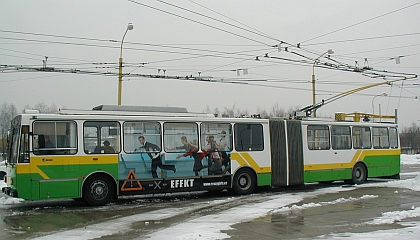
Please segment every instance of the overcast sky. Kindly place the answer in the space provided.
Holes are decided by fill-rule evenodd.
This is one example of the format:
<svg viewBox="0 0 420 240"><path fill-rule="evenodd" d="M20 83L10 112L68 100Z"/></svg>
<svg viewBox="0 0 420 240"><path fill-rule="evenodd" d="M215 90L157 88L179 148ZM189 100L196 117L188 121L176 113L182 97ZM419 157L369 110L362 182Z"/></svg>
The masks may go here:
<svg viewBox="0 0 420 240"><path fill-rule="evenodd" d="M101 104L117 104L118 82L118 63L122 38L129 22L134 25L134 29L127 32L123 45L124 73L122 105L170 106L185 107L194 112L235 107L253 114L262 109L268 110L277 104L286 110L292 107L303 107L312 103L311 76L315 60L329 49L334 51L330 58L320 57L319 64L329 63L328 67L315 67L317 102L343 92L363 86L414 76L420 72L420 2L408 0L398 1L323 1L253 1L249 0L173 1L140 0L136 1L111 0L71 1L2 1L0 12L0 103L13 103L20 110L26 105L34 105L40 102L50 105L75 109L88 109ZM408 126L413 123L420 124L420 80L416 78L368 89L333 102L318 110L318 116L332 117L335 112L372 112L372 103L377 114L381 105L382 114L392 115L397 108L401 126ZM42 68L47 56L45 66L66 72L41 72L18 70L13 66ZM167 79L141 77L148 74L169 76ZM185 76L202 77L208 81L186 80ZM362 73L352 71L356 69L372 69ZM384 93L388 96L377 96ZM399 57L399 65L395 58Z"/></svg>

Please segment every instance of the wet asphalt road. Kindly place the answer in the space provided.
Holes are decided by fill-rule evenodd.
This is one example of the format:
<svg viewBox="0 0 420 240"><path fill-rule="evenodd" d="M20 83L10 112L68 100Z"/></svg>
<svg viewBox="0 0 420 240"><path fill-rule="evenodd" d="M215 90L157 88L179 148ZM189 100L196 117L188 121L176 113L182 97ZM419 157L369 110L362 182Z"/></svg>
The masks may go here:
<svg viewBox="0 0 420 240"><path fill-rule="evenodd" d="M370 225L362 224L370 221L375 218L381 217L383 212L402 211L410 210L413 207L420 207L420 192L412 191L407 189L369 186L370 185L384 180L370 180L361 188L357 188L353 190L327 194L305 199L297 205L325 202L332 202L338 199L360 198L361 196L372 195L377 197L368 198L350 202L337 204L328 204L321 206L310 208L306 208L300 211L293 211L285 213L273 214L248 222L238 224L231 226L236 230L231 230L227 232L233 239L305 239L321 238L335 233L358 233L403 228L400 224L395 223L391 224ZM420 171L419 166L403 166L401 179L414 178ZM403 221L416 221L420 222L420 218L411 218ZM332 185L341 184L337 182Z"/></svg>

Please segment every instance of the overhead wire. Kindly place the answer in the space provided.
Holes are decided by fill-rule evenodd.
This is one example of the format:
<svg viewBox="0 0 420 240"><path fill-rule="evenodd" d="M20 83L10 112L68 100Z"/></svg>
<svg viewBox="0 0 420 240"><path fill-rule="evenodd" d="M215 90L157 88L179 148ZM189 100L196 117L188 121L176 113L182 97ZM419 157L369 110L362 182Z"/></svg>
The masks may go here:
<svg viewBox="0 0 420 240"><path fill-rule="evenodd" d="M82 40L95 41L111 43L117 43L121 42L119 40L109 39L90 38L86 37L79 37L62 35L52 34L39 33L27 32L18 31L4 30L0 29L0 32L16 34L32 35L36 36L51 37L60 38L71 39ZM124 43L138 44L154 46L177 46L177 45L181 46L185 45L194 46L218 46L239 47L258 47L262 46L260 44L256 45L252 44L226 44L204 43L165 43L159 44L143 43L139 43L129 42L125 41Z"/></svg>
<svg viewBox="0 0 420 240"><path fill-rule="evenodd" d="M240 84L245 84L251 86L265 87L272 88L278 88L292 90L300 90L309 91L309 89L304 89L300 88L292 87L281 86L275 85L257 84L250 82L237 81L237 79L233 79L231 80L227 79L223 79L221 80L212 80L214 81L207 80L203 80L205 81L221 83ZM117 74L116 73L108 72L96 72L78 71L76 72L62 71L62 73L75 73L88 75L92 75L113 76L117 76ZM163 80L168 79L168 77L167 76L149 75L136 74L132 75L128 75L132 78L133 77L142 77L155 78L159 78ZM191 78L191 79L180 77L176 78L172 77L171 79L187 80L197 80L197 78ZM321 92L339 93L336 91L331 91L325 90ZM261 80L259 81L263 81L265 80ZM270 81L265 81L268 82Z"/></svg>
<svg viewBox="0 0 420 240"><path fill-rule="evenodd" d="M391 50L403 48L418 46L420 46L420 44L412 44L408 45L400 46L385 48L370 50L363 51L359 52L349 53L341 54L344 55L352 55L364 53L376 52L380 51Z"/></svg>
<svg viewBox="0 0 420 240"><path fill-rule="evenodd" d="M248 55L244 54L244 53L260 51L264 49L256 49L230 52L222 51L209 50L195 49L196 51L200 51L204 52L213 53L219 54L220 55L200 54L199 54L188 52L171 51L161 50L150 49L138 48L126 47L126 49L135 50L147 51L152 52L171 53L174 54L181 54L193 56L204 57L221 57L220 53L221 54L230 55L230 56L235 55L242 55L245 57L250 57L255 55ZM111 48L115 48L113 49L120 48L116 46L102 45L93 44L79 43L75 43L58 41L42 40L27 39L17 38L7 38L10 39L24 41L32 41L46 43L52 43L70 45L83 46L94 47ZM160 61L154 61L157 62L163 62L162 60ZM180 58L183 59L189 59L187 58ZM2 38L6 38L4 37L0 37L0 39ZM43 55L38 55L41 56ZM174 60L169 60L172 61Z"/></svg>
<svg viewBox="0 0 420 240"><path fill-rule="evenodd" d="M193 19L182 16L178 14L172 13L158 8L141 3L137 1L131 0L127 0L127 1L146 7L162 12L168 14L187 20L201 25L215 29L232 35L245 39L258 43L259 43L266 46L270 46L270 44L265 43L248 37L229 31L201 22Z"/></svg>
<svg viewBox="0 0 420 240"><path fill-rule="evenodd" d="M22 32L10 31L4 30L0 30L0 31L4 32L20 34L24 34L40 36L57 37L63 38L78 39L89 40L96 41L100 41L109 43L111 41L109 40L97 39L81 37L75 37L59 35L45 34L30 33ZM135 43L127 42L127 44L139 44L147 46L154 46L170 48L175 48L177 47L163 45L159 44L147 44ZM196 49L188 48L178 48L181 49L186 50L207 51L211 51L209 50ZM350 60L348 59L353 60L352 59L344 57L346 55L342 54L341 55L337 55L334 57ZM405 47L418 46L416 45L410 45L408 46L403 46L391 48L387 49L392 49ZM357 54L359 53L350 53L351 56L352 55ZM374 50L377 51L381 51L385 49L380 49L378 50ZM249 52L254 51L259 51L257 50L249 50ZM53 42L56 43L62 43L60 42ZM307 49L301 48L308 51L309 52ZM374 58L370 58L371 61ZM41 56L42 55L36 54L37 55ZM187 58L182 58L185 59L189 59ZM312 52L315 54L317 53ZM93 45L88 45L91 46ZM145 49L140 49L143 50ZM245 52L247 51L242 51Z"/></svg>
<svg viewBox="0 0 420 240"><path fill-rule="evenodd" d="M277 39L261 31L243 23L243 22L238 21L224 14L222 14L201 4L195 2L191 0L188 0L191 2L212 12L222 16L234 22L244 26L267 37L268 38L275 39Z"/></svg>
<svg viewBox="0 0 420 240"><path fill-rule="evenodd" d="M255 34L259 36L265 37L275 41L280 42L280 40L276 38L274 38L265 34L260 31L252 31L248 29L243 28L233 24L225 22L220 20L194 11L172 4L166 2L161 0L157 0L157 1L185 11L204 17L236 28ZM208 72L217 69L227 66L228 66L242 62L247 61L247 59L243 59L245 60L236 61L229 64L225 64L214 68L205 70L202 70L198 73L200 74L204 72ZM190 0L190 2L193 2L193 3L213 12L223 16L235 22L240 23L232 18L228 17L213 10L200 4L196 3ZM246 25L245 26L254 30L256 29L254 29Z"/></svg>
<svg viewBox="0 0 420 240"><path fill-rule="evenodd" d="M414 6L420 4L420 2L419 2L412 4L387 13L379 15L369 19L353 24L350 25L333 31L320 35L316 37L311 38L300 42L301 44L304 43L320 38L337 32L365 23L382 17L395 13Z"/></svg>
<svg viewBox="0 0 420 240"><path fill-rule="evenodd" d="M242 53L244 52L248 52L257 51L259 50L248 50L246 51L241 51ZM229 52L231 53L226 53L229 54L237 54L241 52ZM181 52L164 51L161 52L179 53ZM207 57L210 55L201 55L203 56L198 56L201 57ZM100 46L103 47L114 47L112 46ZM74 44L78 45L78 43L68 43L70 44ZM133 49L136 50L146 50L144 49ZM220 51L212 51L215 52L222 52ZM300 56L305 57L305 56L300 54ZM150 50L153 51L159 51L157 50ZM85 38L80 38L83 39L87 39ZM40 41L38 40L33 40L36 41ZM57 42L60 43L64 43L62 42ZM88 45L86 44L81 44L84 45ZM187 58L182 58L185 59L189 59ZM90 44L87 46L91 46ZM65 36L60 36L63 37ZM98 45L93 45L96 46ZM196 49L199 50L201 49ZM25 40L27 40L26 38ZM49 42L51 42L50 40ZM191 50L190 48L189 50ZM189 52L188 54L190 54ZM283 60L285 60L284 58ZM142 65L144 65L143 63ZM214 55L213 56L214 58Z"/></svg>
<svg viewBox="0 0 420 240"><path fill-rule="evenodd" d="M312 64L312 63L300 60L295 60L283 58L274 57L270 57L273 58L278 59L280 60L293 62L301 64ZM230 56L226 57L224 54L224 56L216 55L202 55L198 54L199 55L199 56L203 56L210 57L208 56L217 57L221 57L228 58L232 59L234 57ZM153 50L153 51L164 52L168 52L180 54L186 54L186 53L182 52L178 52L166 51ZM52 41L34 40L37 41L48 42L52 42ZM115 46L100 46L103 47L108 47L115 48ZM242 61L244 59L242 58L235 58ZM87 45L90 46L90 44L80 44L85 46ZM197 54L189 53L188 53L190 55L198 55ZM81 43L69 43L78 45ZM297 54L300 56L304 57L306 56L301 55ZM230 55L233 53L226 53ZM254 50L247 50L250 51L256 51ZM247 57L250 57L250 55L247 55ZM307 58L311 60L313 59L309 58ZM322 67L326 67L324 66L319 66ZM328 65L327 68L330 68ZM25 39L23 40L27 40L29 39ZM62 43L64 42L60 42L58 43ZM140 49L136 49L134 50L138 50ZM96 45L94 46L99 46L97 45ZM216 52L221 52L219 51L218 51ZM246 55L244 54L243 54L241 55Z"/></svg>
<svg viewBox="0 0 420 240"><path fill-rule="evenodd" d="M341 43L351 42L360 41L373 40L389 38L400 37L404 37L408 36L419 35L420 33L420 32L414 32L416 33L411 33L401 34L391 35L374 37L358 38L354 39L340 40L324 42L308 44L305 44L305 46L311 46L328 44Z"/></svg>
<svg viewBox="0 0 420 240"><path fill-rule="evenodd" d="M299 64L306 63L304 62L299 62ZM228 64L230 65L234 64L233 62L232 64ZM307 61L306 64L309 64ZM242 60L240 61L244 61L246 60ZM133 2L135 1L130 1ZM204 56L206 56L205 54ZM245 57L245 56L244 55L244 57ZM238 59L239 59L239 58L238 57ZM219 66L219 68L220 68L220 67Z"/></svg>
<svg viewBox="0 0 420 240"><path fill-rule="evenodd" d="M121 47L117 46L102 45L92 44L83 43L65 42L60 41L42 40L28 39L20 38L0 37L0 39L8 39L22 41L37 42L46 43L50 43L67 45L84 46L92 47L109 48L118 49ZM139 48L125 47L125 49L136 50L147 51L151 52L172 53L188 55L196 55L198 54L181 52L162 50L154 50L142 48ZM212 50L199 50L197 49L196 51L208 52L215 53L222 53L226 54L229 52L224 52ZM246 50L249 51L258 51L256 50ZM242 51L245 52L247 51Z"/></svg>
<svg viewBox="0 0 420 240"><path fill-rule="evenodd" d="M151 46L168 48L197 51L213 53L221 53L236 54L250 52L259 51L263 49L255 49L232 52L219 51L206 49L201 49L187 48L170 46L158 44L148 44L140 43L126 42L126 44L133 44L137 45L139 44L145 46ZM100 47L117 48L116 46L88 44L82 43L76 43L57 41L49 41L43 40L29 39L0 37L1 38L16 40L25 41L48 43L64 44L71 45L77 45L93 47ZM75 37L59 35L45 34L41 34L21 32L9 31L0 30L0 31L16 33L20 34L24 34L40 36L56 37L63 38L75 39L90 40L105 42L109 43L109 40L96 39L80 37ZM172 53L183 53L179 52L169 51L155 50L147 49L127 48L133 50L137 50L157 52Z"/></svg>
<svg viewBox="0 0 420 240"><path fill-rule="evenodd" d="M271 37L265 34L261 34L260 32L252 31L248 29L223 21L206 15L190 10L173 4L166 2L162 0L155 0L157 1L182 10L207 18L227 25L244 31L258 35L263 37L268 38L277 42L281 41L276 38Z"/></svg>
<svg viewBox="0 0 420 240"><path fill-rule="evenodd" d="M300 41L299 45L313 40L330 34L335 33L342 30L355 26L359 25L366 22L388 15L395 12L400 11L409 7L415 6L416 5L420 3L416 3L406 7L398 9L394 11L366 20L340 29L324 34L321 35L301 42ZM385 36L382 38L394 37L399 36L403 36L401 35L394 35L392 36ZM333 42L326 42L328 43L332 43L345 42L347 41L337 41ZM312 44L307 44L304 46L315 45L319 45L319 43L316 43ZM352 40L346 40L349 41L359 41L362 39L354 39ZM367 38L363 40L369 40L374 38ZM413 33L415 34L410 34L411 35L416 35L420 33ZM335 56L335 58L340 58L337 56ZM362 52L365 53L366 53L366 51ZM408 35L408 34L404 34L404 35Z"/></svg>

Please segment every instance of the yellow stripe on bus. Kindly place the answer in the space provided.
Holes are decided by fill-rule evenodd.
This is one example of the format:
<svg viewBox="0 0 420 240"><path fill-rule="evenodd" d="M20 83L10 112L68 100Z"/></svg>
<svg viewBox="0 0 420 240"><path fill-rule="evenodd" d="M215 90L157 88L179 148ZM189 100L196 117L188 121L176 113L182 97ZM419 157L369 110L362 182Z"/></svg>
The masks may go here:
<svg viewBox="0 0 420 240"><path fill-rule="evenodd" d="M395 155L400 155L401 151L398 149L394 149L390 150L357 150L352 159L350 162L337 163L327 164L312 164L304 165L304 171L317 170L337 169L344 168L353 168L353 167L357 161L364 161L364 159L368 156L374 156Z"/></svg>
<svg viewBox="0 0 420 240"><path fill-rule="evenodd" d="M35 157L31 157L30 163L26 164L16 164L16 173L19 174L37 173L44 179L50 179L49 176L44 173L39 167L46 166L58 166L75 165L98 164L118 164L118 155L108 155L100 156L96 155L94 156L53 156Z"/></svg>
<svg viewBox="0 0 420 240"><path fill-rule="evenodd" d="M50 179L44 172L39 169L37 165L31 164L27 164L23 165L16 165L16 173L18 174L33 173L37 173L44 179Z"/></svg>
<svg viewBox="0 0 420 240"><path fill-rule="evenodd" d="M249 166L253 168L257 173L267 173L271 172L271 167L260 167L256 162L251 156L250 154L245 152L241 153L235 152L237 153L231 153L231 160L237 161L238 162L240 166Z"/></svg>

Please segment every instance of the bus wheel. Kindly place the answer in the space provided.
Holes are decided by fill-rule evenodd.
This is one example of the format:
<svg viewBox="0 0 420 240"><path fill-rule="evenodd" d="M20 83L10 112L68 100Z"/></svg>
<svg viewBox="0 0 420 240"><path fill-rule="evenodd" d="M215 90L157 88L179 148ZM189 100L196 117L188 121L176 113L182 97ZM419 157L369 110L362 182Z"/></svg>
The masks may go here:
<svg viewBox="0 0 420 240"><path fill-rule="evenodd" d="M236 173L235 173L233 181L233 189L236 194L245 195L245 194L249 194L253 192L256 186L256 177L253 171L245 168L240 170Z"/></svg>
<svg viewBox="0 0 420 240"><path fill-rule="evenodd" d="M110 179L110 178L103 175L97 175L91 177L87 179L83 186L83 199L90 205L95 206L99 206L107 204L111 202L114 197L116 193L115 186Z"/></svg>
<svg viewBox="0 0 420 240"><path fill-rule="evenodd" d="M360 184L364 183L367 179L367 170L364 164L360 163L357 163L354 167L352 171L352 182L355 184Z"/></svg>

